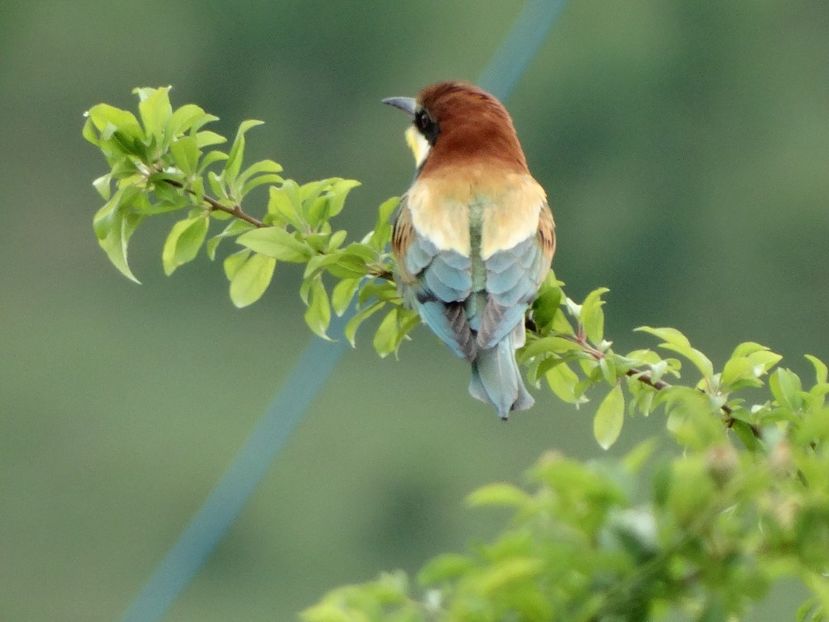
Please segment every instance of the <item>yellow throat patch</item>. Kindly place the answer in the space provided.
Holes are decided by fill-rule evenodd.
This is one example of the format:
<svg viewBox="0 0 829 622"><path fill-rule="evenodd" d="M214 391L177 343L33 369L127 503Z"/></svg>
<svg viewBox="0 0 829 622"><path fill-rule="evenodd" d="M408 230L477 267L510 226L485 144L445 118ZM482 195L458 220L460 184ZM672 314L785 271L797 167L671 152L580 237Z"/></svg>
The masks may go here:
<svg viewBox="0 0 829 622"><path fill-rule="evenodd" d="M406 143L412 152L416 162L416 167L420 167L426 159L430 149L430 145L426 139L414 126L411 126L406 130L405 135Z"/></svg>

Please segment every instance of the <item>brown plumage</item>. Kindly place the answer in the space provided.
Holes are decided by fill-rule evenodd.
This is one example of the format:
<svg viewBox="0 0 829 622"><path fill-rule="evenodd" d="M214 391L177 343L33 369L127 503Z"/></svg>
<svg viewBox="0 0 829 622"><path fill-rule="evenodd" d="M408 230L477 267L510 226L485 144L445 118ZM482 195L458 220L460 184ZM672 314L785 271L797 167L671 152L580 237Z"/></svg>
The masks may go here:
<svg viewBox="0 0 829 622"><path fill-rule="evenodd" d="M527 163L510 116L502 104L490 94L469 83L454 81L439 83L423 88L416 99L439 124L439 137L421 171L421 175L425 177L438 171L444 167L456 165L468 161L496 163L505 170L528 173Z"/></svg>

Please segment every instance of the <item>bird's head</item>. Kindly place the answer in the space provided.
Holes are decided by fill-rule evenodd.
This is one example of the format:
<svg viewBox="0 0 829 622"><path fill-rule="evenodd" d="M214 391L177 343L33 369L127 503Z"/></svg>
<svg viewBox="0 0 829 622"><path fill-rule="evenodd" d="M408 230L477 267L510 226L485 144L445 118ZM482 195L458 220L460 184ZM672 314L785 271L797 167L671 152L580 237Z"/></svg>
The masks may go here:
<svg viewBox="0 0 829 622"><path fill-rule="evenodd" d="M416 98L404 97L384 98L383 103L399 108L409 115L413 123L406 132L406 140L414 155L419 174L434 172L444 167L465 164L489 163L520 172L527 172L527 164L511 119L506 109L494 96L475 86L464 82L440 82L424 88Z"/></svg>

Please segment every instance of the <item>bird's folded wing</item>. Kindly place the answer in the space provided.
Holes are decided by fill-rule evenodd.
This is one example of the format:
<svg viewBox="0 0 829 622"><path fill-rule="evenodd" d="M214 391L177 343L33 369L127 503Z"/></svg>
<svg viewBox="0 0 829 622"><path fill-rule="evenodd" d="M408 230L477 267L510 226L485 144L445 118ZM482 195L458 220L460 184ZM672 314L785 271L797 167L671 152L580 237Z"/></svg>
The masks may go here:
<svg viewBox="0 0 829 622"><path fill-rule="evenodd" d="M508 249L498 251L485 260L487 301L481 320L477 340L479 347L486 349L493 347L515 328L523 319L529 305L533 300L550 267L551 260L555 249L555 235L552 214L548 206L544 205L539 214L539 221L536 233Z"/></svg>
<svg viewBox="0 0 829 622"><path fill-rule="evenodd" d="M412 223L411 215L404 196L395 216L392 246L397 262L397 281L404 299L415 308L432 331L459 356L471 360L476 356L476 345L462 304L470 295L472 286L470 258L455 251L441 251L428 239L418 233Z"/></svg>

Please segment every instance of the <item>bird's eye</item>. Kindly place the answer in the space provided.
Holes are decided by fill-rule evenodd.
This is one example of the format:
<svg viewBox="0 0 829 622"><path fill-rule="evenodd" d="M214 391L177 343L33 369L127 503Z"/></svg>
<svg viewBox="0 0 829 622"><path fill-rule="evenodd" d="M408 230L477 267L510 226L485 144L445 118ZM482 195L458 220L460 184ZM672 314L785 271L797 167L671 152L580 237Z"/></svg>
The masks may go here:
<svg viewBox="0 0 829 622"><path fill-rule="evenodd" d="M414 120L414 124L417 129L426 139L430 145L434 145L439 132L439 128L437 122L433 120L427 111L423 109L419 109L415 114Z"/></svg>
<svg viewBox="0 0 829 622"><path fill-rule="evenodd" d="M431 124L431 120L428 115L424 110L419 110L415 116L415 124L422 134L427 134Z"/></svg>

